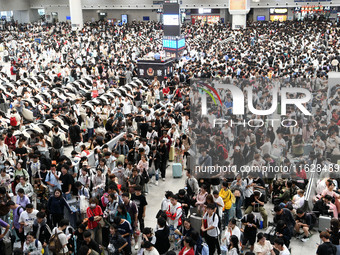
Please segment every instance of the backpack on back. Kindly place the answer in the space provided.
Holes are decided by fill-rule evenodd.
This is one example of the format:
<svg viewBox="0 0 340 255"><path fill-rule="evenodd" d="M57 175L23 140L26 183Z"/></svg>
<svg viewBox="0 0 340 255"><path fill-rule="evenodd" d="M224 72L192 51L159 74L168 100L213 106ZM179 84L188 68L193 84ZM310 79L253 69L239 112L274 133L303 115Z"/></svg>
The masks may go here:
<svg viewBox="0 0 340 255"><path fill-rule="evenodd" d="M54 135L53 138L53 148L56 149L60 149L62 146L62 141L60 137L60 135Z"/></svg>
<svg viewBox="0 0 340 255"><path fill-rule="evenodd" d="M223 157L225 160L228 159L228 152L226 148L222 145L221 144L217 147L220 148L218 147L222 147L223 151Z"/></svg>
<svg viewBox="0 0 340 255"><path fill-rule="evenodd" d="M143 187L145 183L145 178L141 175L137 175L137 179L138 177L140 181L139 184L142 188Z"/></svg>
<svg viewBox="0 0 340 255"><path fill-rule="evenodd" d="M142 174L141 178L142 177L141 179L143 179L144 183L143 185L148 183L150 178L149 177L148 172L147 174L146 170L143 170Z"/></svg>
<svg viewBox="0 0 340 255"><path fill-rule="evenodd" d="M54 233L50 238L49 243L49 247L48 247L50 251L54 252L52 253L57 253L61 251L63 249L62 244L59 238L59 235L62 233L60 232L58 233Z"/></svg>
<svg viewBox="0 0 340 255"><path fill-rule="evenodd" d="M221 234L222 224L221 223L220 216L216 213L214 213L213 218L213 222L215 220L215 216L219 217L218 218L218 228L220 231Z"/></svg>
<svg viewBox="0 0 340 255"><path fill-rule="evenodd" d="M12 127L16 127L17 125L17 121L15 117L13 116L11 117L10 118L10 124Z"/></svg>

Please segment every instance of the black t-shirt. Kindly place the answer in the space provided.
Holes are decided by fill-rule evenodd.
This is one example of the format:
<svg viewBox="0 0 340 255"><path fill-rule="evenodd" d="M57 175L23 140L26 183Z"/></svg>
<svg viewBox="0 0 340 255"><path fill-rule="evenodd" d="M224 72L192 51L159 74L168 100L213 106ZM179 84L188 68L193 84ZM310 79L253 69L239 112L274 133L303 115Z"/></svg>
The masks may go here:
<svg viewBox="0 0 340 255"><path fill-rule="evenodd" d="M105 129L108 131L113 132L113 128L112 123L113 125L114 120L110 118L107 122L105 126Z"/></svg>
<svg viewBox="0 0 340 255"><path fill-rule="evenodd" d="M138 91L139 92L135 92L136 98L135 96L135 101L141 101L142 100L141 95L142 94Z"/></svg>
<svg viewBox="0 0 340 255"><path fill-rule="evenodd" d="M317 250L316 254L321 255L336 255L337 250L336 246L335 246L329 242L326 242L320 245L319 246Z"/></svg>
<svg viewBox="0 0 340 255"><path fill-rule="evenodd" d="M71 175L67 173L64 175L62 174L59 179L62 183L62 192L64 193L68 192L69 188L67 187L71 184L72 186L73 182L73 179Z"/></svg>
<svg viewBox="0 0 340 255"><path fill-rule="evenodd" d="M144 138L146 138L146 135L149 127L148 123L141 123L140 126L141 137Z"/></svg>
<svg viewBox="0 0 340 255"><path fill-rule="evenodd" d="M148 204L144 195L136 196L138 195L132 194L131 196L131 200L137 205L138 209L138 215L141 216L142 216L144 209L143 211L144 206L146 206Z"/></svg>
<svg viewBox="0 0 340 255"><path fill-rule="evenodd" d="M249 220L248 217L248 215L246 215L242 218L241 222L244 223L254 224L258 227L257 228L253 226L251 227L247 225L246 225L244 230L244 234L248 236L256 236L257 230L259 227L259 223L258 219L255 219L255 216L253 220Z"/></svg>
<svg viewBox="0 0 340 255"><path fill-rule="evenodd" d="M258 179L253 181L253 183L254 183L258 186L265 187L265 183L264 183L263 179L259 178Z"/></svg>
<svg viewBox="0 0 340 255"><path fill-rule="evenodd" d="M255 209L260 206L263 206L259 204L255 199L255 197L253 193L250 197L250 204L254 202L255 202ZM260 198L259 196L258 200L264 203L264 195L261 193Z"/></svg>
<svg viewBox="0 0 340 255"><path fill-rule="evenodd" d="M87 246L91 249L99 253L101 252L98 243L91 239L92 240L88 243L85 241L83 241L82 245L86 245Z"/></svg>
<svg viewBox="0 0 340 255"><path fill-rule="evenodd" d="M300 220L298 221L304 224L308 224L306 225L311 226L313 222L312 216L310 214L306 213L301 217L300 218L297 214L296 216L296 220Z"/></svg>
<svg viewBox="0 0 340 255"><path fill-rule="evenodd" d="M45 180L48 173L47 171L43 172L41 171L37 171L37 172L34 177L36 178L40 178L42 179L41 182L45 184L46 186L46 184Z"/></svg>
<svg viewBox="0 0 340 255"><path fill-rule="evenodd" d="M24 147L20 148L18 147L13 151L17 154L15 155L21 154L19 155L26 154L27 154L27 149Z"/></svg>
<svg viewBox="0 0 340 255"><path fill-rule="evenodd" d="M135 141L133 140L127 140L126 143L127 147L128 145L129 150L133 149L135 144Z"/></svg>

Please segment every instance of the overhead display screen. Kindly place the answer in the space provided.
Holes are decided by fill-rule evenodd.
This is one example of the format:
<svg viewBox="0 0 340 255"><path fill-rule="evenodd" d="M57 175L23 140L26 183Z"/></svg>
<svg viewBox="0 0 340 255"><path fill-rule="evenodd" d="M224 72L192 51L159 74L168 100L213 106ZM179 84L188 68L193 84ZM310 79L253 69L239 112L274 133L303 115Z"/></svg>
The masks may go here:
<svg viewBox="0 0 340 255"><path fill-rule="evenodd" d="M164 48L168 48L177 49L177 44L176 40L163 40L163 46Z"/></svg>
<svg viewBox="0 0 340 255"><path fill-rule="evenodd" d="M179 15L175 14L165 14L167 15L163 15L163 24L167 26L178 26L180 23L179 19Z"/></svg>

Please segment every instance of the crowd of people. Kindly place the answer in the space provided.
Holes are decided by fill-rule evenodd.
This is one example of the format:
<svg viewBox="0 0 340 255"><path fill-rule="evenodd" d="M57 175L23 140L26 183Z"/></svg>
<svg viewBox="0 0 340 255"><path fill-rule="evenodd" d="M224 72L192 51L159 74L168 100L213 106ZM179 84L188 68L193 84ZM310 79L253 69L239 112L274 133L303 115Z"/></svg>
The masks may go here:
<svg viewBox="0 0 340 255"><path fill-rule="evenodd" d="M322 229L320 236L323 242L318 248L317 255L335 255L339 245L339 179L333 173L319 180L313 210L307 210L305 193L308 182L308 164L315 162L323 168L339 157L339 102L340 88L336 85L329 93L327 83L328 72L339 70L339 28L326 20L300 22L270 23L252 23L244 30L233 30L227 24L183 24L182 31L186 38L186 46L181 59L174 61L174 74L170 77L157 77L149 81L138 81L137 58L161 54L162 47L157 43L162 36L162 25L153 22L125 24L120 26L102 22L85 24L81 31L69 33L71 24L63 23L51 25L25 24L4 24L0 33L1 62L4 66L0 75L0 99L2 136L0 140L0 213L1 217L0 250L12 250L18 254L100 254L104 251L113 254L130 254L134 252L147 255L168 254L214 254L290 254L290 240L294 237L307 242L320 215L332 217L330 229ZM232 112L233 100L229 92L221 91L223 105L210 107L207 116L200 116L200 99L192 99L190 83L197 78L237 85L242 91L251 86L254 93L253 104L256 109L269 109L273 101L269 89L281 84L286 86L306 88L313 93L313 99L305 107L314 114L306 116L290 105L286 116L291 126L235 127L228 123L220 127L211 125L215 117L239 120ZM186 179L183 189L166 192L157 219L155 230L144 224L149 187L164 181L171 162L180 163ZM263 175L259 173L225 173L210 178L196 175L190 162L197 158L196 164L207 167L217 165L234 166L239 170L246 165L259 167L282 165L291 169L288 175ZM271 226L274 230L273 239L260 229L268 230ZM111 147L107 143L116 137L118 141ZM274 213L274 222L267 222L270 213ZM255 118L248 111L242 119ZM266 203L274 204L273 211L268 210ZM33 114L33 120L28 119L27 110ZM33 41L40 37L42 42Z"/></svg>

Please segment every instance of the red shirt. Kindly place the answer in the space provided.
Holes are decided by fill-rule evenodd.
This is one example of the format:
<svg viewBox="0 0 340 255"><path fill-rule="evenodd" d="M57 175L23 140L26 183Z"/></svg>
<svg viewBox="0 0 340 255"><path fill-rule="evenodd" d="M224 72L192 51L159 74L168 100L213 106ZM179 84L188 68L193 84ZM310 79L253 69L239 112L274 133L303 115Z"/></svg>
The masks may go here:
<svg viewBox="0 0 340 255"><path fill-rule="evenodd" d="M90 218L92 216L102 216L103 214L101 207L98 205L93 209L89 207L87 209L87 217ZM93 229L97 227L98 223L98 221L94 221L88 220L88 227L89 229Z"/></svg>
<svg viewBox="0 0 340 255"><path fill-rule="evenodd" d="M170 90L170 89L171 88L167 87L163 89L163 93L165 96L169 94Z"/></svg>
<svg viewBox="0 0 340 255"><path fill-rule="evenodd" d="M303 179L307 179L306 173L304 169L301 169L301 171L296 173L296 177L297 176Z"/></svg>
<svg viewBox="0 0 340 255"><path fill-rule="evenodd" d="M192 248L188 251L187 252L185 255L194 255L195 253L193 248ZM183 255L186 248L185 246L179 253L178 255Z"/></svg>
<svg viewBox="0 0 340 255"><path fill-rule="evenodd" d="M182 98L182 97L181 93L179 89L177 89L176 92L176 96L180 98Z"/></svg>
<svg viewBox="0 0 340 255"><path fill-rule="evenodd" d="M10 69L11 75L16 75L15 71L14 73L14 68L13 65Z"/></svg>

